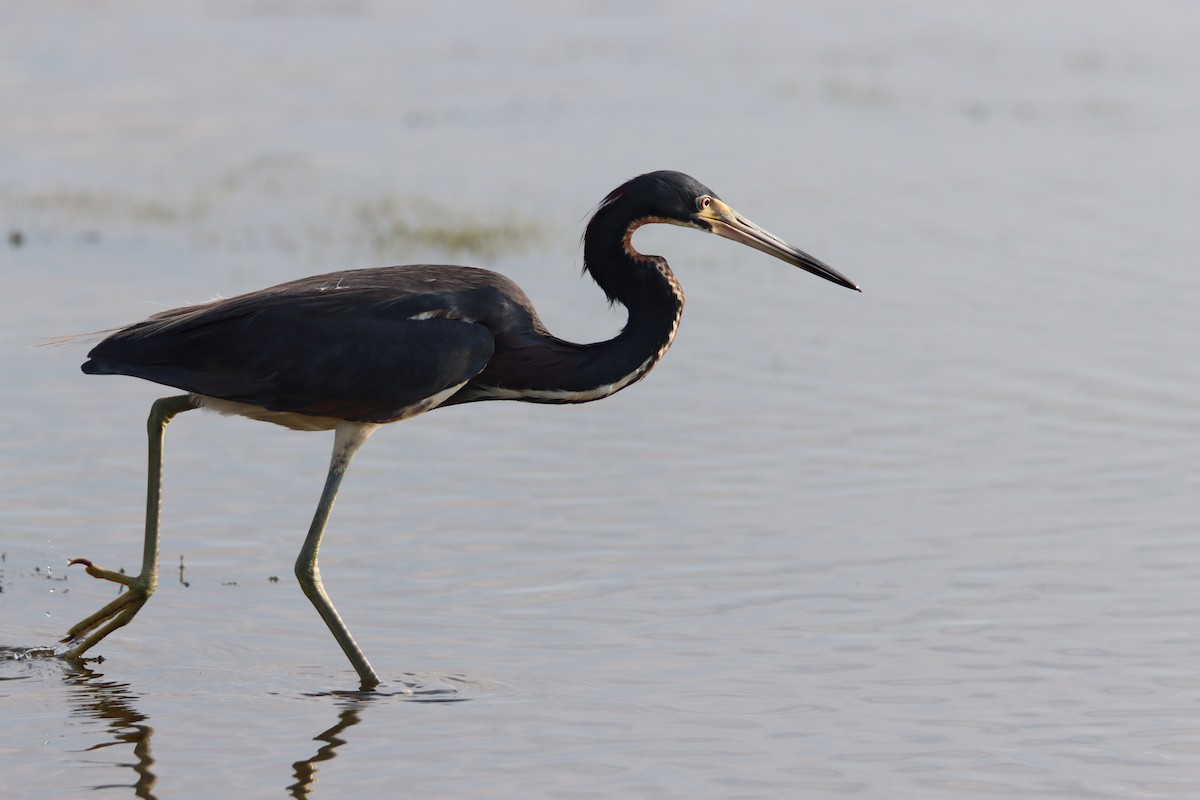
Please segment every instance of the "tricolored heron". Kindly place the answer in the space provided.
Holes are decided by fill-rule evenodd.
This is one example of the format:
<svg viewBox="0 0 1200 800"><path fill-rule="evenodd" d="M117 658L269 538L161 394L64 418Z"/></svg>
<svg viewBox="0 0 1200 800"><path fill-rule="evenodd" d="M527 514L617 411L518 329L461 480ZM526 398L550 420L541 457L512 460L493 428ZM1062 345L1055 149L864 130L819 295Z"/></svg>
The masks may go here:
<svg viewBox="0 0 1200 800"><path fill-rule="evenodd" d="M612 301L628 310L628 323L616 337L600 343L574 344L550 335L523 290L501 274L467 266L415 265L345 271L304 278L240 296L162 312L111 334L90 351L83 373L129 375L184 390L186 394L156 400L148 417L149 460L143 565L137 577L102 569L85 559L75 559L90 575L122 584L128 591L68 630L63 655L77 658L114 630L130 622L156 588L163 437L167 423L179 412L197 408L245 416L299 430L334 430L334 445L326 483L294 570L298 580L358 673L364 690L377 686L380 680L323 589L317 555L340 483L352 457L376 428L443 406L489 400L513 400L554 404L581 403L605 398L643 378L667 351L677 331L684 302L682 289L663 258L636 252L630 238L641 225L660 222L691 227L740 242L842 286L858 290L844 275L743 218L697 180L678 172L660 171L635 177L610 193L597 208L583 235L584 268Z"/></svg>

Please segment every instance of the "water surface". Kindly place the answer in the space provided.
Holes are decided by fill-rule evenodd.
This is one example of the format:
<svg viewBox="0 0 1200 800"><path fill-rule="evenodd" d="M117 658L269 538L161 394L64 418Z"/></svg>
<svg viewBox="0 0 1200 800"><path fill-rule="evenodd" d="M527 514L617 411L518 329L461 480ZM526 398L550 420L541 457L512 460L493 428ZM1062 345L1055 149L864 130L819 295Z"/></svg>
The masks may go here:
<svg viewBox="0 0 1200 800"><path fill-rule="evenodd" d="M1200 377L1196 135L1199 14L1191 4L811 3L727 10L701 3L521 4L471 13L356 3L61 4L9 8L0 38L0 219L20 244L0 247L3 381L0 600L0 767L7 797L914 797L1186 797L1200 794L1200 483L1196 439ZM742 212L861 282L859 296L717 239L675 229L640 231L638 246L670 257L690 299L675 349L645 382L602 403L561 408L498 404L447 409L377 432L350 471L321 555L326 585L386 683L375 697L355 695L353 673L290 577L323 478L330 437L194 413L168 431L162 586L136 622L97 648L104 661L83 666L14 656L52 642L113 592L64 565L74 555L135 571L140 552L145 416L158 387L78 373L86 346L31 347L50 337L111 328L165 308L332 269L430 260L489 264L520 281L557 334L580 341L611 337L623 319L579 273L578 237L589 209L620 180L656 167L692 172Z"/></svg>

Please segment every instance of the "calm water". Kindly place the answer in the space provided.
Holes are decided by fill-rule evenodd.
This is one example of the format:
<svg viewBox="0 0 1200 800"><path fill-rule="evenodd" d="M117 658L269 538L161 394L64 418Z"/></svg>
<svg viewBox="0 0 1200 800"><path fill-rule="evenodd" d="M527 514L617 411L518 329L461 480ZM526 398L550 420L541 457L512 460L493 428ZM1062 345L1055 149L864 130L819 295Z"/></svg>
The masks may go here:
<svg viewBox="0 0 1200 800"><path fill-rule="evenodd" d="M2 246L0 516L0 771L4 798L427 797L443 798L1200 797L1200 277L1199 52L1200 12L1194 4L878 2L728 8L702 3L507 4L488 10L342 3L28 4L6 8L0 40L0 221L21 243ZM578 236L589 209L620 180L655 167L690 171L745 214L846 272L865 287L859 296L717 239L674 229L639 232L639 247L669 255L690 297L676 349L646 382L603 403L564 409L500 404L443 410L377 433L352 467L321 556L329 591L387 683L376 696L355 696L353 672L295 585L290 569L323 481L330 437L198 414L182 416L168 432L162 588L133 625L106 640L88 668L14 655L52 642L113 592L64 565L74 555L136 570L140 554L145 412L160 390L136 380L83 377L84 344L31 348L49 337L110 328L165 308L337 268L428 260L491 264L523 283L556 333L579 340L608 338L623 322L579 271Z"/></svg>

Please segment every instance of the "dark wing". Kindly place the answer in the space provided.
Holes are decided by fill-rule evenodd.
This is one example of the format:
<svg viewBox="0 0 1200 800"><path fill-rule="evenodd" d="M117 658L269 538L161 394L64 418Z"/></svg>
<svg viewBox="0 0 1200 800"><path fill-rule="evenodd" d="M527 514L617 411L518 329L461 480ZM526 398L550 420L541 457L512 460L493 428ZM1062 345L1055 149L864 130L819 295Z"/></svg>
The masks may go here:
<svg viewBox="0 0 1200 800"><path fill-rule="evenodd" d="M482 312L519 304L502 279L494 285L479 285L481 271L471 271L472 286L422 279L420 290L412 284L413 272L404 272L402 283L384 281L383 270L343 273L332 285L327 275L225 300L168 311L111 335L91 351L82 371L92 374L125 374L209 396L255 405L269 410L381 423L399 418L419 402L471 379L485 368L494 350L494 335ZM371 273L370 280L352 280Z"/></svg>

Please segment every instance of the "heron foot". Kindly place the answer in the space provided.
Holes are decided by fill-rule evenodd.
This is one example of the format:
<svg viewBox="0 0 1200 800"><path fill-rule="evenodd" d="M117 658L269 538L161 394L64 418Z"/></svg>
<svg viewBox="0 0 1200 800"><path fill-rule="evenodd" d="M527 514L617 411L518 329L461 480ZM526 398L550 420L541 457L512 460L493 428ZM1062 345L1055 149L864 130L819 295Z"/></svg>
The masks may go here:
<svg viewBox="0 0 1200 800"><path fill-rule="evenodd" d="M67 565L81 564L92 577L121 584L127 589L115 599L93 614L71 627L59 644L68 646L59 655L69 658L78 658L113 631L129 623L147 601L154 588L144 575L132 576L101 568L84 558L74 558Z"/></svg>

